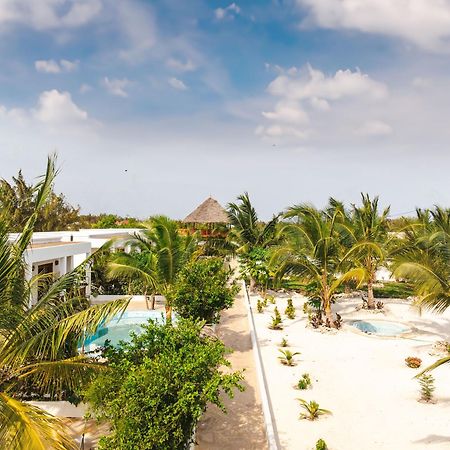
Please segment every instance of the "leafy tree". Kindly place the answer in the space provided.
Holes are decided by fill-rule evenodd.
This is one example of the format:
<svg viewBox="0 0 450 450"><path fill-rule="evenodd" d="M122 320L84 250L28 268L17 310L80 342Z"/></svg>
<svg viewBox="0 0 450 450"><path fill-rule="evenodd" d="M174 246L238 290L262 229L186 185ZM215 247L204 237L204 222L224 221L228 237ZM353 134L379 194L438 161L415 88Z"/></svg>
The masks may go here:
<svg viewBox="0 0 450 450"><path fill-rule="evenodd" d="M111 434L101 439L100 449L131 450L172 450L187 449L192 439L193 432L208 403L212 403L223 409L221 393L232 396L235 388L242 390L240 383L242 376L239 372L221 372L220 367L230 365L224 356L227 350L221 341L202 334L203 322L194 322L180 318L176 327L161 325L150 321L141 335L134 335L129 343L122 342L117 348L107 347L104 356L108 359L110 369L101 374L92 384L86 394L94 413L98 418L107 420L111 425Z"/></svg>
<svg viewBox="0 0 450 450"><path fill-rule="evenodd" d="M33 209L17 241L12 243L8 241L7 227L4 221L0 220L0 308L2 312L0 322L0 438L2 447L14 450L37 449L74 449L79 448L68 436L61 421L24 401L31 397L45 395L52 399L64 398L82 388L104 365L93 359L78 353L78 343L83 341L86 335L94 332L98 326L126 308L127 302L122 300L102 305L90 306L81 289L81 284L85 278L85 267L81 266L53 282L46 283L47 288L36 305L29 307L30 295L39 279L27 281L23 256L29 244L39 213L47 201L56 172L54 159L49 159L45 177L32 189L35 193Z"/></svg>
<svg viewBox="0 0 450 450"><path fill-rule="evenodd" d="M139 220L131 217L121 217L117 215L113 214L102 214L98 217L96 222L92 224L92 228L104 229L113 228L141 228L142 226Z"/></svg>
<svg viewBox="0 0 450 450"><path fill-rule="evenodd" d="M205 320L208 323L217 323L220 319L220 312L232 306L235 294L240 290L235 284L228 286L230 272L224 268L223 260L219 258L206 258L191 262L182 271L176 286L173 299L173 305L178 314L182 317L187 317Z"/></svg>
<svg viewBox="0 0 450 450"><path fill-rule="evenodd" d="M183 236L179 232L178 223L164 216L155 216L142 225L146 227L127 241L133 251L129 253L120 252L114 255L109 265L109 276L113 279L126 279L130 281L138 281L142 283L145 295L150 294L162 294L166 299L168 316L170 311L174 287L183 268L196 256L198 248L196 235Z"/></svg>
<svg viewBox="0 0 450 450"><path fill-rule="evenodd" d="M25 180L20 170L17 176L12 178L12 184L4 179L0 180L0 207L2 219L10 232L19 232L26 224L29 218L36 209L39 193L36 186L28 185ZM36 219L34 225L34 231L53 231L71 229L77 229L79 222L79 208L74 207L69 204L63 194L56 194L51 185L45 198L45 202L39 207L39 215Z"/></svg>
<svg viewBox="0 0 450 450"><path fill-rule="evenodd" d="M342 226L340 219L341 212L339 208L320 211L309 205L298 205L289 208L285 215L285 219L294 219L294 222L285 225L282 231L284 241L273 255L274 264L279 265L278 276L294 275L299 277L302 282L308 284L310 298L320 300L322 310L325 314L328 326L335 326L331 308L333 298L341 284L349 280L363 280L365 273L361 268L348 269L343 263L342 242L349 237L347 228Z"/></svg>

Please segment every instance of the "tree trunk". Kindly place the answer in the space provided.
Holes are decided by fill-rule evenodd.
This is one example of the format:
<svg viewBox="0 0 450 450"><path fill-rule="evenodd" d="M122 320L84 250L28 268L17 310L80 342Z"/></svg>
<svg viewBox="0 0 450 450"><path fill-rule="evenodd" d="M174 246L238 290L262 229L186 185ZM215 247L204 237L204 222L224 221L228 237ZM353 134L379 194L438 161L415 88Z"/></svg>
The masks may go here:
<svg viewBox="0 0 450 450"><path fill-rule="evenodd" d="M255 291L256 283L255 279L252 277L250 277L250 284L249 289L252 294Z"/></svg>
<svg viewBox="0 0 450 450"><path fill-rule="evenodd" d="M156 298L155 294L152 294L151 297L151 309L154 310L155 308L155 298Z"/></svg>
<svg viewBox="0 0 450 450"><path fill-rule="evenodd" d="M367 285L368 296L368 300L367 305L368 309L375 309L375 303L373 289L373 275L370 275Z"/></svg>
<svg viewBox="0 0 450 450"><path fill-rule="evenodd" d="M166 318L166 322L167 324L172 322L172 308L171 306L166 304L165 307Z"/></svg>
<svg viewBox="0 0 450 450"><path fill-rule="evenodd" d="M331 304L330 300L326 300L325 302L324 300L324 309L326 320L331 328L335 328L335 326L332 312L331 308Z"/></svg>

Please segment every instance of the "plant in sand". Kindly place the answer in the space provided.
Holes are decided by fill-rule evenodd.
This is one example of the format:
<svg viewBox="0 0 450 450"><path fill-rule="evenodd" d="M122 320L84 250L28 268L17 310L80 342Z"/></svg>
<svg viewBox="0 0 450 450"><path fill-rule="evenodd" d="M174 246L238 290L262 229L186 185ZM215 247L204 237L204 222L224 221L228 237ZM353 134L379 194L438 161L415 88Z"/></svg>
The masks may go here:
<svg viewBox="0 0 450 450"><path fill-rule="evenodd" d="M279 352L283 355L278 357L283 365L292 366L293 366L295 362L294 360L294 356L299 355L300 355L300 352L292 352L289 350L283 350L279 349Z"/></svg>
<svg viewBox="0 0 450 450"><path fill-rule="evenodd" d="M282 338L280 345L282 347L288 347L288 342L286 338Z"/></svg>
<svg viewBox="0 0 450 450"><path fill-rule="evenodd" d="M297 383L297 388L301 390L305 390L311 387L312 387L312 383L310 377L308 373L304 373Z"/></svg>
<svg viewBox="0 0 450 450"><path fill-rule="evenodd" d="M321 415L332 414L331 411L321 408L317 402L313 400L308 402L303 399L298 399L302 407L305 412L300 414L300 419L307 419L312 421L318 419Z"/></svg>
<svg viewBox="0 0 450 450"><path fill-rule="evenodd" d="M295 317L295 309L293 305L292 299L291 298L287 300L287 306L285 310L285 315L290 319L294 319Z"/></svg>
<svg viewBox="0 0 450 450"><path fill-rule="evenodd" d="M316 450L328 450L328 447L326 443L323 439L319 439L316 444L315 449Z"/></svg>
<svg viewBox="0 0 450 450"><path fill-rule="evenodd" d="M264 304L262 300L258 299L257 304L257 309L258 313L263 313L264 309Z"/></svg>
<svg viewBox="0 0 450 450"><path fill-rule="evenodd" d="M434 382L434 377L430 374L423 374L418 378L420 386L421 398L421 400L427 402L431 402L433 398L433 393L435 389Z"/></svg>
<svg viewBox="0 0 450 450"><path fill-rule="evenodd" d="M411 368L419 368L421 365L422 361L420 358L416 357L407 357L405 360L406 365Z"/></svg>
<svg viewBox="0 0 450 450"><path fill-rule="evenodd" d="M269 326L270 329L275 330L279 330L283 329L282 321L281 316L277 308L278 307L275 307L274 312L274 316L272 316L272 320Z"/></svg>

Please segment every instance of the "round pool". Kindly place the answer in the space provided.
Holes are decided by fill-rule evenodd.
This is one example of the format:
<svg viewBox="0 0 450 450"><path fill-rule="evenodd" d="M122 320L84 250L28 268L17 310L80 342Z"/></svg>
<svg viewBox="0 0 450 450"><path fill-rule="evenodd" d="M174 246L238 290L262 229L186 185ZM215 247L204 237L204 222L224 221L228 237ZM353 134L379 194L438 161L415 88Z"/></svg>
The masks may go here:
<svg viewBox="0 0 450 450"><path fill-rule="evenodd" d="M372 334L380 336L389 336L393 337L411 331L409 327L400 323L387 321L379 321L357 320L352 323L352 326L363 332L368 334Z"/></svg>

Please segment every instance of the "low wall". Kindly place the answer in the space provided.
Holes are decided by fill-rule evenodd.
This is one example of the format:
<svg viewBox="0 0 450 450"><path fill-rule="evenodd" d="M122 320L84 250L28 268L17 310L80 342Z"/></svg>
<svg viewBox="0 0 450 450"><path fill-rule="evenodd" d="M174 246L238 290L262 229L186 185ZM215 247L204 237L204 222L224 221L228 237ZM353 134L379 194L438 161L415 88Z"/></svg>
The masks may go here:
<svg viewBox="0 0 450 450"><path fill-rule="evenodd" d="M38 407L51 414L58 417L79 418L83 418L87 410L87 404L80 404L76 406L72 404L67 401L30 401L26 403L28 403L37 407Z"/></svg>

